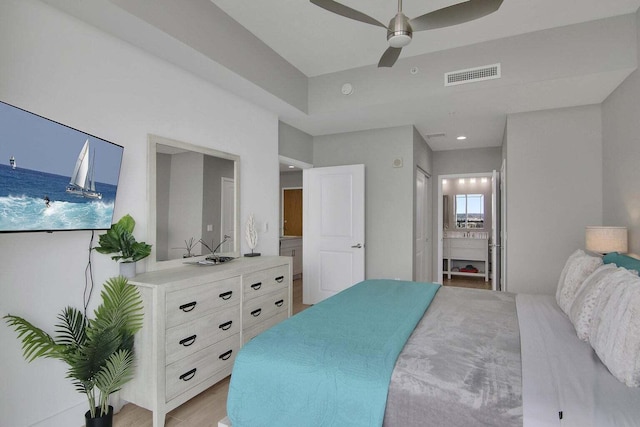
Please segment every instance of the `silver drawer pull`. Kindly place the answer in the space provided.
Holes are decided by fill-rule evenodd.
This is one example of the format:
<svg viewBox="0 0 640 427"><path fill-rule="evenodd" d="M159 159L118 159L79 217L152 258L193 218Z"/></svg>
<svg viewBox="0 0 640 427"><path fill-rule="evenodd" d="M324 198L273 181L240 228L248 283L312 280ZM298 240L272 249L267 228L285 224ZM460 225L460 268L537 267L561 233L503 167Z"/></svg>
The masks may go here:
<svg viewBox="0 0 640 427"><path fill-rule="evenodd" d="M259 290L261 288L262 284L261 282L257 282L259 283L255 283L251 285L251 289L252 288L255 290Z"/></svg>
<svg viewBox="0 0 640 427"><path fill-rule="evenodd" d="M274 279L279 283L282 283L283 279L284 281L284 276L279 276Z"/></svg>
<svg viewBox="0 0 640 427"><path fill-rule="evenodd" d="M198 369L194 368L189 371L181 375L180 375L179 379L183 380L184 381L188 381L192 379L194 377L197 370Z"/></svg>
<svg viewBox="0 0 640 427"><path fill-rule="evenodd" d="M219 359L223 360L227 360L231 357L233 350L228 350L228 351L220 355L219 354Z"/></svg>
<svg viewBox="0 0 640 427"><path fill-rule="evenodd" d="M261 308L257 309L251 312L251 315L255 317L258 317L261 313Z"/></svg>
<svg viewBox="0 0 640 427"><path fill-rule="evenodd" d="M184 312L188 312L192 311L195 307L197 303L198 302L195 301L179 306L179 309L183 311Z"/></svg>
<svg viewBox="0 0 640 427"><path fill-rule="evenodd" d="M196 336L195 334L191 336L183 339L179 341L179 344L184 346L187 347L193 344L196 340L197 334Z"/></svg>
<svg viewBox="0 0 640 427"><path fill-rule="evenodd" d="M229 321L219 325L219 328L223 330L227 330L231 327L233 322L231 321Z"/></svg>
<svg viewBox="0 0 640 427"><path fill-rule="evenodd" d="M219 297L223 299L223 300L227 300L231 298L233 292L232 291L229 291L219 294Z"/></svg>
<svg viewBox="0 0 640 427"><path fill-rule="evenodd" d="M283 299L276 301L275 304L277 307L281 307L283 305L284 301Z"/></svg>

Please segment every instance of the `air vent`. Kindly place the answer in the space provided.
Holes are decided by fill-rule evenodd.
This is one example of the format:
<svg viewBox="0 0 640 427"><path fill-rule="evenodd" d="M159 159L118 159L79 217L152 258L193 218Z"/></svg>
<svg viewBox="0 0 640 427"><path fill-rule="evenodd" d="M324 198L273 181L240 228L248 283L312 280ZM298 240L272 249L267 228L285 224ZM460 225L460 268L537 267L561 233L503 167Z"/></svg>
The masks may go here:
<svg viewBox="0 0 640 427"><path fill-rule="evenodd" d="M446 134L444 133L433 133L431 134L427 134L426 137L428 139L438 138L441 137L445 137Z"/></svg>
<svg viewBox="0 0 640 427"><path fill-rule="evenodd" d="M499 78L501 77L500 63L491 65L461 70L445 73L445 77L444 82L445 86L451 86L487 80Z"/></svg>

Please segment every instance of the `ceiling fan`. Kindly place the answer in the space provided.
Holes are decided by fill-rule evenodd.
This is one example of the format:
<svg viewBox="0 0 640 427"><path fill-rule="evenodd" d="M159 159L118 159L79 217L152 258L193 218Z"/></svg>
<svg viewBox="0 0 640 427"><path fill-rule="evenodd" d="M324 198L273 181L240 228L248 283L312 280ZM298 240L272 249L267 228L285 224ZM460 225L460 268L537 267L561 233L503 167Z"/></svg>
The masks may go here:
<svg viewBox="0 0 640 427"><path fill-rule="evenodd" d="M398 12L387 26L375 19L363 13L332 0L309 0L314 4L336 14L355 20L387 29L387 38L389 46L380 59L377 67L392 67L400 55L402 48L411 42L413 32L441 28L459 24L474 20L494 12L499 9L504 0L470 0L447 7L410 19L402 11L402 0L398 0Z"/></svg>

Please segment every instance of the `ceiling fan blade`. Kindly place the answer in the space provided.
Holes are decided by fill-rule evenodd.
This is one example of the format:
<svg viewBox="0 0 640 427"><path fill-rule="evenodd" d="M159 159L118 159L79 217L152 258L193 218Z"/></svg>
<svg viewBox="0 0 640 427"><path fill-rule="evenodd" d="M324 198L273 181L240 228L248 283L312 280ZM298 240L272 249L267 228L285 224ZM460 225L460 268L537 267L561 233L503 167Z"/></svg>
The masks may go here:
<svg viewBox="0 0 640 427"><path fill-rule="evenodd" d="M414 32L447 27L463 23L483 17L498 10L504 0L470 0L465 2L457 4L428 13L410 20L410 24Z"/></svg>
<svg viewBox="0 0 640 427"><path fill-rule="evenodd" d="M373 18L363 13L356 10L343 5L332 0L309 0L314 4L329 11L348 18L373 25L382 27L387 29L387 26Z"/></svg>
<svg viewBox="0 0 640 427"><path fill-rule="evenodd" d="M378 63L378 67L392 67L397 60L402 50L402 48L389 47L383 54Z"/></svg>

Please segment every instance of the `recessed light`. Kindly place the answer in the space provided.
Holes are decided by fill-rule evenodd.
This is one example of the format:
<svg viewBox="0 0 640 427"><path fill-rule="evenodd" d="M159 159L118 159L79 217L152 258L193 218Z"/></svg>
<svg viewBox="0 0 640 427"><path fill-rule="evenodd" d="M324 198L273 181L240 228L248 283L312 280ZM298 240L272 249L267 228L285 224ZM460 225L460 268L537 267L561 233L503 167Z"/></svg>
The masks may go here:
<svg viewBox="0 0 640 427"><path fill-rule="evenodd" d="M464 178L461 178L457 181L461 184L464 184L465 183L465 179Z"/></svg>
<svg viewBox="0 0 640 427"><path fill-rule="evenodd" d="M455 139L460 140L466 140L467 138L467 137L462 135L460 136L459 136Z"/></svg>
<svg viewBox="0 0 640 427"><path fill-rule="evenodd" d="M470 183L472 183L472 184L476 182L476 179L474 178L470 178Z"/></svg>
<svg viewBox="0 0 640 427"><path fill-rule="evenodd" d="M447 184L448 180L447 182L447 179L443 179L442 182L443 184Z"/></svg>
<svg viewBox="0 0 640 427"><path fill-rule="evenodd" d="M289 165L288 167L289 169L293 169L296 167L292 165Z"/></svg>

